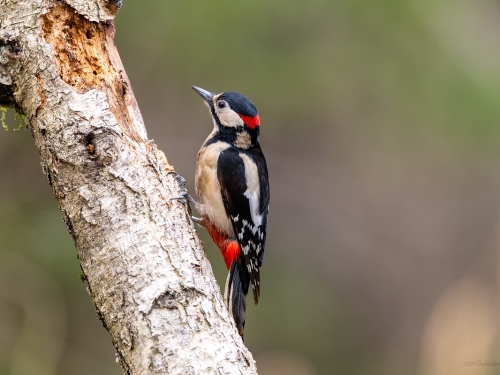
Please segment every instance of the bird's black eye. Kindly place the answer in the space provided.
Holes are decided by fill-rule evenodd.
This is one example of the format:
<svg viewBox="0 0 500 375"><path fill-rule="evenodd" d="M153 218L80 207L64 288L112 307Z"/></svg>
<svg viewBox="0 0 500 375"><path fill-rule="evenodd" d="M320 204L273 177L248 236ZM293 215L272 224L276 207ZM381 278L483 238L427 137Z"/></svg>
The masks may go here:
<svg viewBox="0 0 500 375"><path fill-rule="evenodd" d="M217 105L219 109L222 109L226 107L227 105L226 101L222 100L221 100L217 102Z"/></svg>

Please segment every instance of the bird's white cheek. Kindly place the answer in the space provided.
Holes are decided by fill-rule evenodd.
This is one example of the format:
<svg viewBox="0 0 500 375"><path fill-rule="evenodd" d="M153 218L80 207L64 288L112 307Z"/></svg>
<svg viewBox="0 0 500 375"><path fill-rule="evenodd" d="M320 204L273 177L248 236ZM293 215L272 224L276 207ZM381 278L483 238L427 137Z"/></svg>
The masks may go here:
<svg viewBox="0 0 500 375"><path fill-rule="evenodd" d="M218 111L217 114L221 123L225 126L230 127L236 127L243 126L244 124L243 120L241 119L237 113L230 109L226 108Z"/></svg>

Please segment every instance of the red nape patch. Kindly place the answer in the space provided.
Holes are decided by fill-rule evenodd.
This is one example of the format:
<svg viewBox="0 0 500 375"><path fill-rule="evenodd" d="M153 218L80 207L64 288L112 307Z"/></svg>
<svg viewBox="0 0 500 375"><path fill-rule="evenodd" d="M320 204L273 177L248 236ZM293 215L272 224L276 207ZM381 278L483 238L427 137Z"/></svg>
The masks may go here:
<svg viewBox="0 0 500 375"><path fill-rule="evenodd" d="M237 260L240 254L240 247L237 241L236 240L232 240L230 241L226 241L226 243L224 249L221 249L222 254L224 258L224 260L229 271L232 262Z"/></svg>
<svg viewBox="0 0 500 375"><path fill-rule="evenodd" d="M254 117L239 115L239 116L244 122L246 126L252 129L257 128L255 127L260 126L260 119L258 114Z"/></svg>

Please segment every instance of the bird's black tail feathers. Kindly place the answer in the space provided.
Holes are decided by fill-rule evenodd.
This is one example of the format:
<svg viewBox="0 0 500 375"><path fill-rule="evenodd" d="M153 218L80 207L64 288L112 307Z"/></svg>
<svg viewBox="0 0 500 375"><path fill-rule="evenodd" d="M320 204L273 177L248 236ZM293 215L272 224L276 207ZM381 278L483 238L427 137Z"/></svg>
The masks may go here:
<svg viewBox="0 0 500 375"><path fill-rule="evenodd" d="M232 262L225 286L224 298L226 305L236 324L239 333L243 339L243 336L245 323L246 301L246 296L248 292L250 278L247 270L245 264L243 257L240 256L237 260Z"/></svg>

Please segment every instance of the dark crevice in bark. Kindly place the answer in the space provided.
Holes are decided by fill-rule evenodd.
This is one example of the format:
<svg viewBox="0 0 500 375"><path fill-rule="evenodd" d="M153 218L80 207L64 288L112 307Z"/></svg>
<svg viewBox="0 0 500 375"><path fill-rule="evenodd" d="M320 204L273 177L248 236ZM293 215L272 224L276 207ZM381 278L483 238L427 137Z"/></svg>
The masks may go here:
<svg viewBox="0 0 500 375"><path fill-rule="evenodd" d="M3 37L0 37L0 51L1 51L11 58L18 58L22 52L22 48L18 38L13 38L8 35L8 34Z"/></svg>
<svg viewBox="0 0 500 375"><path fill-rule="evenodd" d="M19 58L22 52L21 44L18 38L11 37L9 34L5 34L0 37L0 68L7 65L10 60ZM5 81L2 76L7 74L3 69L0 72L0 105L10 107L15 106L14 92L14 88L10 83L10 77Z"/></svg>
<svg viewBox="0 0 500 375"><path fill-rule="evenodd" d="M74 242L76 242L76 236L72 221L71 220L68 214L65 210L62 210L63 220L65 222L66 226L67 229Z"/></svg>
<svg viewBox="0 0 500 375"><path fill-rule="evenodd" d="M15 102L14 99L13 93L12 86L6 85L1 85L0 83L0 105L9 107L13 106Z"/></svg>
<svg viewBox="0 0 500 375"><path fill-rule="evenodd" d="M96 147L95 140L96 136L95 133L91 132L85 136L85 145L87 150L90 155L91 158L95 158L96 156Z"/></svg>

